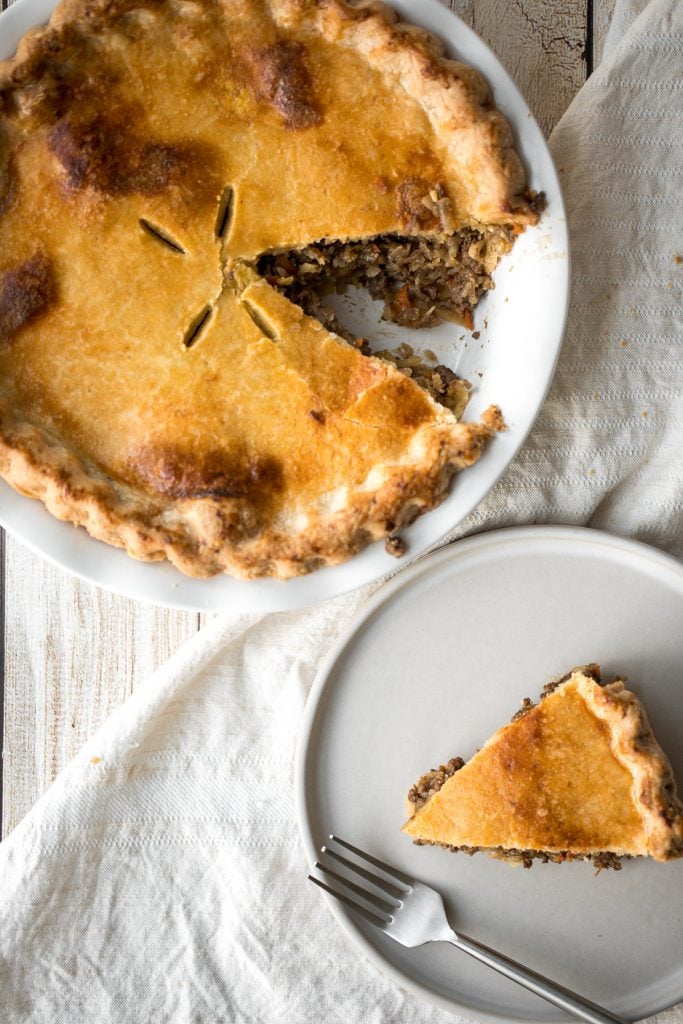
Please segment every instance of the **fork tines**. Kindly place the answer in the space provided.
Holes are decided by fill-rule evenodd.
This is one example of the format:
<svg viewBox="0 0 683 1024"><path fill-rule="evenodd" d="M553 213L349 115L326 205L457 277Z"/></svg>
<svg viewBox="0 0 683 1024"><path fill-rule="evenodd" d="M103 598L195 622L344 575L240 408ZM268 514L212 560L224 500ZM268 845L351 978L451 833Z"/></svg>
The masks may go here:
<svg viewBox="0 0 683 1024"><path fill-rule="evenodd" d="M381 892L380 896L339 873L323 862L316 860L314 867L372 906L379 914L363 906L314 875L309 873L308 878L318 886L376 926L383 928L392 921L392 913L400 907L402 898L411 890L412 880L407 876L367 853L334 835L330 835L329 842L336 844L377 868L390 878L384 878L339 853L328 844L321 846L321 856L331 859L362 878Z"/></svg>

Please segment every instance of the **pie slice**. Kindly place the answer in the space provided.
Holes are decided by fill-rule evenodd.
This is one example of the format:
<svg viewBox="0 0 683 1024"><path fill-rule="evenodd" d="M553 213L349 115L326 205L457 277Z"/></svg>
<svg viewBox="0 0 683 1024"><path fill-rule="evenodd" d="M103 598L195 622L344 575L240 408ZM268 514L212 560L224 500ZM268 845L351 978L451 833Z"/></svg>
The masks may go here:
<svg viewBox="0 0 683 1024"><path fill-rule="evenodd" d="M599 867L620 867L619 857L650 856L662 862L683 856L683 806L677 796L671 766L654 737L641 702L619 679L603 685L597 664L579 668L545 688L537 706L527 699L510 724L499 729L466 764L459 758L423 776L408 794L413 814L402 829L420 844L441 845L453 851L484 852L493 857L531 866L533 858L556 862L589 858Z"/></svg>
<svg viewBox="0 0 683 1024"><path fill-rule="evenodd" d="M452 474L474 462L501 419L494 409L483 423L460 424L465 385L444 367L416 367L415 377L373 357L324 310L324 290L360 283L385 300L387 317L421 327L449 317L465 323L516 235L539 218L509 131L478 72L444 58L440 43L371 0L63 0L47 26L28 33L13 60L0 65L0 476L59 516L142 559L171 561L190 575L293 576L345 560L373 539L387 537L444 499Z"/></svg>

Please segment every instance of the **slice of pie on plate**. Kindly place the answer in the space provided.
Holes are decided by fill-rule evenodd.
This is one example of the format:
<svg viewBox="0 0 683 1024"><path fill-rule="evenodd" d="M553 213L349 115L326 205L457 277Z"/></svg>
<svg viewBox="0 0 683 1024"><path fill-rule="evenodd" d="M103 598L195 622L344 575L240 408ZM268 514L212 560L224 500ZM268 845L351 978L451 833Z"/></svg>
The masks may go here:
<svg viewBox="0 0 683 1024"><path fill-rule="evenodd" d="M662 862L683 856L683 806L677 796L671 766L655 738L640 700L618 679L603 685L598 665L581 667L546 688L536 706L527 699L510 724L500 728L466 764L459 758L423 776L408 794L412 815L402 829L419 843L442 845L454 851L475 852L530 866L534 858L559 862L574 859L591 859L599 867L620 867L619 857L649 856Z"/></svg>
<svg viewBox="0 0 683 1024"><path fill-rule="evenodd" d="M28 33L13 59L0 65L0 474L17 490L43 501L52 513L143 560L169 559L187 574L288 577L345 560L374 538L387 537L443 499L453 473L473 463L501 420L495 410L480 423L459 423L465 386L443 367L419 368L420 384L351 340L319 300L324 290L358 282L385 300L386 316L406 325L425 326L447 317L466 324L499 259L538 215L508 128L477 71L444 58L439 42L375 2L305 0L64 0L47 26Z"/></svg>

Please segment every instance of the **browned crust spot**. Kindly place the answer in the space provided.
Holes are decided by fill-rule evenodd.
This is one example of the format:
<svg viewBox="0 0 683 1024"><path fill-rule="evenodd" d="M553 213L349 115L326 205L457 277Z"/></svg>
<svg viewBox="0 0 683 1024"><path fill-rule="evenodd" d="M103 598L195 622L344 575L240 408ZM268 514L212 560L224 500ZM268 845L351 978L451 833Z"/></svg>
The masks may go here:
<svg viewBox="0 0 683 1024"><path fill-rule="evenodd" d="M274 108L281 116L288 128L299 130L320 124L322 120L321 111L314 97L312 80L306 64L304 45L290 40L280 40L270 45L251 50L247 57L255 90L258 96Z"/></svg>
<svg viewBox="0 0 683 1024"><path fill-rule="evenodd" d="M25 262L6 271L0 278L0 344L9 345L25 326L46 313L55 300L57 291L55 278L51 261L43 253L37 253Z"/></svg>
<svg viewBox="0 0 683 1024"><path fill-rule="evenodd" d="M203 168L203 176L210 175L213 162L210 147L205 144L194 143L170 144L159 141L149 141L139 137L131 127L130 121L108 118L98 115L84 122L63 118L50 130L49 147L65 171L68 186L73 189L92 188L103 194L118 195L135 193L145 195L159 194L171 186L180 186L190 181L197 182L197 169Z"/></svg>
<svg viewBox="0 0 683 1024"><path fill-rule="evenodd" d="M283 467L279 461L272 457L217 451L201 455L168 447L147 446L128 456L128 466L147 488L157 494L176 500L205 499L243 499L254 505L262 505L282 488Z"/></svg>

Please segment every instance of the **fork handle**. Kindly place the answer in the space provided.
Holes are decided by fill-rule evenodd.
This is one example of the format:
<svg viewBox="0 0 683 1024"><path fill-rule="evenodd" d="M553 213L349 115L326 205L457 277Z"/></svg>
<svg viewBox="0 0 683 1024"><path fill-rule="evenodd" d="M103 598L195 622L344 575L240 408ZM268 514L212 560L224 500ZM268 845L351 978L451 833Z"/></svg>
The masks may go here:
<svg viewBox="0 0 683 1024"><path fill-rule="evenodd" d="M485 964L504 976L575 1017L592 1024L627 1024L623 1019L521 964L465 935L452 933L448 941L477 960Z"/></svg>

